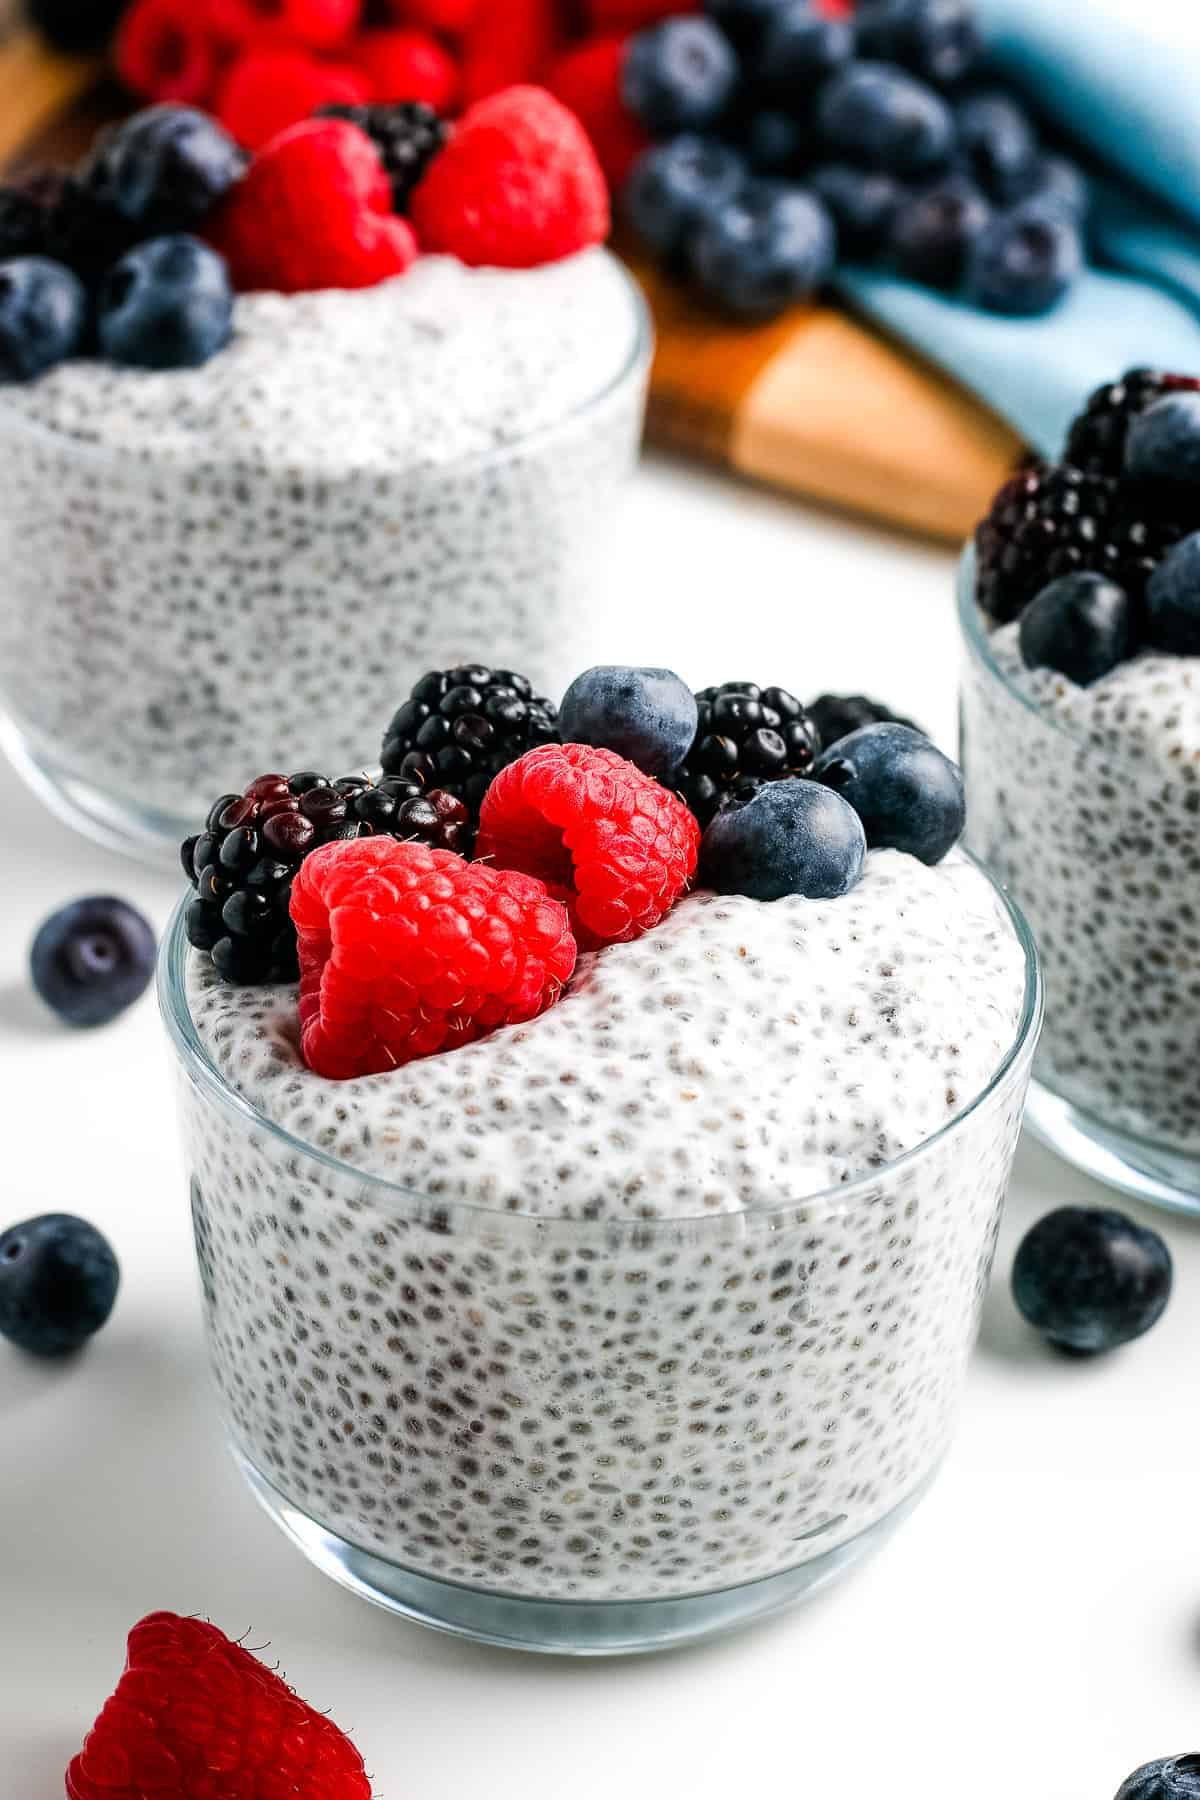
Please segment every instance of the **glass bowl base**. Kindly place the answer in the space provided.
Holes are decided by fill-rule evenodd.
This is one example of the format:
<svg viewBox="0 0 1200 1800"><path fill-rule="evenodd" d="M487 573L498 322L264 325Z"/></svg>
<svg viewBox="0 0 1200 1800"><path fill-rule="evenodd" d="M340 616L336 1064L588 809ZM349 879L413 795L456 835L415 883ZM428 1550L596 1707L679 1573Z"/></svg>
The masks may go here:
<svg viewBox="0 0 1200 1800"><path fill-rule="evenodd" d="M1107 1185L1150 1204L1200 1217L1200 1160L1115 1129L1055 1093L1035 1076L1030 1087L1025 1120L1035 1137L1069 1163Z"/></svg>
<svg viewBox="0 0 1200 1800"><path fill-rule="evenodd" d="M675 1599L606 1602L544 1601L503 1595L419 1575L351 1543L321 1525L283 1496L236 1444L232 1452L256 1499L283 1532L318 1569L352 1592L386 1610L433 1629L502 1648L575 1656L631 1655L670 1649L712 1638L766 1618L823 1589L881 1545L924 1497L936 1470L886 1516L853 1539L795 1569L722 1590Z"/></svg>

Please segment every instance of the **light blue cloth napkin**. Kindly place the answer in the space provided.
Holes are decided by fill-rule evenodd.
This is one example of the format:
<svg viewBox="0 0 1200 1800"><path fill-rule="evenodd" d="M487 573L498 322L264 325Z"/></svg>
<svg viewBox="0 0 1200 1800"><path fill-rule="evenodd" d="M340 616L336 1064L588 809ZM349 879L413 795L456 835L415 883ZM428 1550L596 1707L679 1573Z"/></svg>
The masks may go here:
<svg viewBox="0 0 1200 1800"><path fill-rule="evenodd" d="M1033 448L1046 456L1060 453L1066 426L1091 389L1141 364L1200 373L1200 11L1188 1L1185 18L1152 1L980 0L995 66L1036 101L1040 109L1140 185L1126 190L1098 181L1090 229L1092 263L1059 307L1041 318L1016 320L980 311L889 275L855 269L839 270L836 285L848 302L952 374L1011 422ZM1179 210L1175 216L1146 197L1148 191Z"/></svg>

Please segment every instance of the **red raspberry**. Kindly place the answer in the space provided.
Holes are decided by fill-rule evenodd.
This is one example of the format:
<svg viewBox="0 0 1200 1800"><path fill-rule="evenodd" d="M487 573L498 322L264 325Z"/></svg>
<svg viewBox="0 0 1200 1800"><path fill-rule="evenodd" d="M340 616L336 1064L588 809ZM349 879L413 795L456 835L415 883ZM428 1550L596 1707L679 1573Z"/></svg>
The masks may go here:
<svg viewBox="0 0 1200 1800"><path fill-rule="evenodd" d="M126 86L144 99L190 104L206 104L216 83L218 67L217 47L203 23L196 20L196 8L187 0L134 0L119 28L114 50L116 70Z"/></svg>
<svg viewBox="0 0 1200 1800"><path fill-rule="evenodd" d="M126 1670L65 1775L67 1800L140 1800L151 1795L178 1800L241 1800L245 1796L287 1795L292 1800L371 1800L371 1787L357 1750L328 1717L305 1704L275 1673L209 1623L160 1611L142 1620L129 1634Z"/></svg>
<svg viewBox="0 0 1200 1800"><path fill-rule="evenodd" d="M463 41L463 104L469 106L514 84L540 81L561 40L556 0L485 0L475 9Z"/></svg>
<svg viewBox="0 0 1200 1800"><path fill-rule="evenodd" d="M452 38L461 38L469 26L481 3L494 3L494 0L384 0L386 13L399 23L412 25Z"/></svg>
<svg viewBox="0 0 1200 1800"><path fill-rule="evenodd" d="M501 772L492 783L482 804L476 854L503 869L516 868L545 882L550 891L566 897L578 945L585 950L637 938L661 920L688 886L696 870L700 832L697 820L677 796L611 750L576 744L537 746Z"/></svg>
<svg viewBox="0 0 1200 1800"><path fill-rule="evenodd" d="M308 119L323 105L362 105L370 96L370 82L360 70L345 64L324 63L303 49L282 47L251 50L235 62L220 89L215 110L222 123L244 147L257 152L289 127Z"/></svg>
<svg viewBox="0 0 1200 1800"><path fill-rule="evenodd" d="M514 87L476 105L466 115L413 194L409 209L423 249L456 255L467 265L524 268L551 262L603 241L611 224L607 188L595 154L580 122L547 91L534 87Z"/></svg>
<svg viewBox="0 0 1200 1800"><path fill-rule="evenodd" d="M406 271L417 255L416 240L407 222L391 214L392 188L380 157L367 135L352 124L335 120L312 120L292 127L263 147L212 223L211 238L228 260L234 285L241 291L272 289L289 292L370 286Z"/></svg>
<svg viewBox="0 0 1200 1800"><path fill-rule="evenodd" d="M631 33L668 18L699 11L701 0L585 0L585 9L590 29L595 33L612 32Z"/></svg>
<svg viewBox="0 0 1200 1800"><path fill-rule="evenodd" d="M310 1069L331 1080L385 1072L418 1058L470 1043L500 1026L532 1020L556 1000L574 968L577 953L564 906L549 896L541 882L414 842L379 837L327 845L308 857L293 885L291 911L297 930L301 973L300 1014L303 1055Z"/></svg>
<svg viewBox="0 0 1200 1800"><path fill-rule="evenodd" d="M651 143L650 137L625 106L621 94L621 72L626 40L616 36L593 40L566 53L552 65L547 82L550 91L581 120L588 133L611 190L619 191L634 161Z"/></svg>
<svg viewBox="0 0 1200 1800"><path fill-rule="evenodd" d="M357 26L362 10L362 0L207 0L206 8L213 30L229 44L237 46L289 43L325 50L341 44Z"/></svg>
<svg viewBox="0 0 1200 1800"><path fill-rule="evenodd" d="M459 81L457 65L443 46L427 33L414 30L375 30L361 34L350 47L350 53L369 81L374 99L380 103L423 102L443 114L453 110L457 100Z"/></svg>

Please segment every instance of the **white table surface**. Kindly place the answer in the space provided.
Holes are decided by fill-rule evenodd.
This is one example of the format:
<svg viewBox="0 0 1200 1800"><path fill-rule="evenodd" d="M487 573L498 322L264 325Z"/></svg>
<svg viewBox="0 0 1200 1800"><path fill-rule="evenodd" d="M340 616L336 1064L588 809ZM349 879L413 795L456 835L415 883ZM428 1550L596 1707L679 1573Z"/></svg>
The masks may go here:
<svg viewBox="0 0 1200 1800"><path fill-rule="evenodd" d="M64 1767L119 1673L127 1627L152 1608L200 1613L271 1648L301 1693L354 1731L381 1800L661 1800L777 1795L877 1800L1108 1800L1135 1764L1200 1742L1200 1467L1195 1405L1200 1369L1200 1236L1191 1225L1159 1218L1177 1260L1176 1299L1153 1337L1105 1361L1068 1364L1043 1351L1014 1314L1006 1284L1014 1243L1029 1223L1055 1203L1103 1201L1103 1191L1029 1143L1023 1145L958 1443L930 1498L881 1555L808 1607L722 1643L655 1659L577 1663L485 1650L402 1623L350 1597L313 1571L262 1516L225 1458L207 1372L165 1047L150 999L102 1034L70 1034L43 1012L26 983L26 946L45 912L83 892L120 891L164 923L176 885L88 846L43 812L6 768L0 769L0 1093L4 1094L0 1226L52 1208L82 1212L112 1236L125 1272L115 1317L80 1360L47 1370L0 1346L0 1800L60 1800ZM642 471L621 528L610 659L673 663L696 682L732 677L867 690L910 710L953 746L956 659L950 554L661 462Z"/></svg>

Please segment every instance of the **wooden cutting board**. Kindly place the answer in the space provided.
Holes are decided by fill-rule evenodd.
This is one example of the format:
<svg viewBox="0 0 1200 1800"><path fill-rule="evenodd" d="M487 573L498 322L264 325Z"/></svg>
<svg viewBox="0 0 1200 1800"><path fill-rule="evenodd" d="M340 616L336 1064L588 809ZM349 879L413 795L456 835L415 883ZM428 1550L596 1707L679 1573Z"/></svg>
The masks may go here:
<svg viewBox="0 0 1200 1800"><path fill-rule="evenodd" d="M801 308L764 327L731 326L691 300L678 286L631 257L655 313L658 335L648 426L651 441L725 466L743 476L952 541L965 537L1022 451L1010 427L949 378L846 314L828 307ZM122 102L95 65L54 56L28 32L16 32L0 44L0 166L35 160L70 160L85 147L100 122L115 115Z"/></svg>

